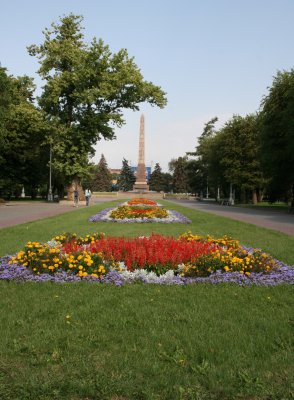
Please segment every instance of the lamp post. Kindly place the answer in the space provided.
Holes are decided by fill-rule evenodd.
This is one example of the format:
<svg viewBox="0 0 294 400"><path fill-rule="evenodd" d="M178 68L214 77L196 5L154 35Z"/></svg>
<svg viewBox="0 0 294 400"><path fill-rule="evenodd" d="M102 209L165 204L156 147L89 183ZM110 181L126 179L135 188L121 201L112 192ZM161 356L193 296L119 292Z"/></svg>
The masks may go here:
<svg viewBox="0 0 294 400"><path fill-rule="evenodd" d="M53 201L52 186L52 145L50 141L49 161L49 186L48 197L48 201L51 202Z"/></svg>
<svg viewBox="0 0 294 400"><path fill-rule="evenodd" d="M230 205L234 205L234 201L233 190L233 186L231 182L230 185L230 190L229 203Z"/></svg>

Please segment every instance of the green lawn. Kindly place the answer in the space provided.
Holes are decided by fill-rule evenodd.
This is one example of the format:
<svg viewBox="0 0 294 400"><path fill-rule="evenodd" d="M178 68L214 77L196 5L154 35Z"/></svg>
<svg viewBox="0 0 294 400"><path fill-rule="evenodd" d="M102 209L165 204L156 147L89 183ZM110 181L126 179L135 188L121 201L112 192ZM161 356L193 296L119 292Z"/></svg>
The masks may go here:
<svg viewBox="0 0 294 400"><path fill-rule="evenodd" d="M263 287L241 287L234 285L219 285L163 286L139 284L117 287L83 282L70 284L0 282L0 328L0 400L235 400L294 400L294 371L293 326L294 293L293 286ZM188 225L88 223L88 217L116 201L79 210L52 218L0 230L1 254L16 252L28 240L47 240L57 233L69 231L79 234L103 231L109 235L147 235L153 231L176 236L189 229L196 233L220 236L227 233L247 245L261 247L283 261L294 264L293 253L294 238L284 234L182 207L165 203L183 213L194 222Z"/></svg>
<svg viewBox="0 0 294 400"><path fill-rule="evenodd" d="M294 394L293 323L293 288L289 286L270 288L244 288L223 285L217 286L202 285L181 287L164 287L152 285L139 285L116 287L88 284L26 284L22 285L2 282L0 304L3 311L0 316L1 331L0 348L0 400L105 399L163 399L167 400L192 399L247 399L292 399Z"/></svg>
<svg viewBox="0 0 294 400"><path fill-rule="evenodd" d="M248 208L252 208L263 209L268 210L285 212L285 211L289 210L290 206L290 205L284 202L268 203L270 202L259 202L261 203L253 204L237 204L238 207Z"/></svg>

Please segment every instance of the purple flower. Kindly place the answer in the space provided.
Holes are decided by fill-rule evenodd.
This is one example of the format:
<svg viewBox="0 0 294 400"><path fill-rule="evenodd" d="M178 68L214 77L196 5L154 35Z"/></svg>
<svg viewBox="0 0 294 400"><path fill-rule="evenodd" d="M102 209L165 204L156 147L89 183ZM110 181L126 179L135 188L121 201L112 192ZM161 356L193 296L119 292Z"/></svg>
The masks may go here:
<svg viewBox="0 0 294 400"><path fill-rule="evenodd" d="M240 286L275 286L283 284L294 285L294 267L289 266L277 260L277 268L266 274L260 273L251 273L248 277L238 272L227 272L217 271L206 277L183 277L176 274L171 270L162 275L158 276L154 272L149 272L143 269L138 269L132 272L125 270L121 271L111 270L105 275L99 278L88 276L84 278L80 278L69 272L59 270L53 275L45 274L36 275L24 266L16 264L9 264L11 256L0 257L0 280L15 281L20 283L29 282L51 282L58 283L86 281L98 284L111 284L117 286L139 282L147 284L174 285L201 284L201 283L220 284L225 283L236 284Z"/></svg>

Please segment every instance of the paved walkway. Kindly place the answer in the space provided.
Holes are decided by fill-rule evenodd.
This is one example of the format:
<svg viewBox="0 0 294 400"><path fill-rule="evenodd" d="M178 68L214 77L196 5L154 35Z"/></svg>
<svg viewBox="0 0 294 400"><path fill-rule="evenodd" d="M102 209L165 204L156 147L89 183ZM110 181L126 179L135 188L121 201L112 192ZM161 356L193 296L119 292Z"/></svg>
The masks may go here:
<svg viewBox="0 0 294 400"><path fill-rule="evenodd" d="M277 211L261 209L245 208L234 206L235 207L227 206L222 206L214 203L191 200L172 200L168 199L166 200L187 207L201 211L210 213L259 226L279 231L289 235L294 236L294 214L290 214L285 211Z"/></svg>
<svg viewBox="0 0 294 400"><path fill-rule="evenodd" d="M0 206L0 229L7 227L25 223L49 217L58 215L69 212L73 212L81 208L86 208L85 201L79 201L78 207L74 207L73 202L62 201L59 203L36 202L30 201L26 202L16 201L12 201L3 205L2 203ZM101 202L110 201L114 198L106 198L97 199L89 205L93 205Z"/></svg>
<svg viewBox="0 0 294 400"><path fill-rule="evenodd" d="M279 211L225 206L221 206L214 203L202 202L187 200L172 200L168 199L170 202L201 211L207 212L248 223L282 232L289 235L294 235L294 215ZM84 203L80 202L78 208L75 208L72 203L67 204L66 202L62 204L58 203L26 202L10 202L5 205L0 205L0 229L3 228L33 221L57 215L69 212L74 212L79 209L85 207ZM95 203L109 201L109 199L95 199Z"/></svg>
<svg viewBox="0 0 294 400"><path fill-rule="evenodd" d="M10 202L5 205L0 205L0 228L4 228L41 219L69 212L73 212L82 207L85 207L85 205L81 205L77 208L73 206L73 203L67 204L66 205L57 203L35 202Z"/></svg>

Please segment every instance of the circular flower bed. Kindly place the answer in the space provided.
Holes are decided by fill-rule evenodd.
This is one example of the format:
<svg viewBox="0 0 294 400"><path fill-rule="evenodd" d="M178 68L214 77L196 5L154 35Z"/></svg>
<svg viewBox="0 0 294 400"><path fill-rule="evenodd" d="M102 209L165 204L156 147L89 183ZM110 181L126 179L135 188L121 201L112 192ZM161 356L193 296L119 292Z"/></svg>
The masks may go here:
<svg viewBox="0 0 294 400"><path fill-rule="evenodd" d="M168 210L164 208L159 204L150 200L137 198L121 204L117 207L105 209L93 216L89 218L89 222L101 222L136 223L156 222L165 223L190 223L191 221L182 214L172 210Z"/></svg>
<svg viewBox="0 0 294 400"><path fill-rule="evenodd" d="M246 248L233 239L225 237L219 239L194 235L190 231L176 239L155 234L148 237L127 238L123 237L107 237L102 233L79 238L74 234L66 234L57 236L47 243L28 242L25 248L12 257L3 257L0 261L0 279L24 281L30 280L37 281L45 281L49 280L59 282L86 280L104 283L122 284L128 282L142 281L146 283L177 284L184 284L200 282L209 282L213 283L232 282L242 285L247 284L259 284L274 285L284 283L294 284L294 269L279 262L260 250Z"/></svg>
<svg viewBox="0 0 294 400"><path fill-rule="evenodd" d="M163 208L161 208L157 206L142 206L138 207L137 205L135 206L123 205L113 210L110 214L110 218L115 219L124 219L145 218L149 219L156 218L167 218L168 214L167 210Z"/></svg>

